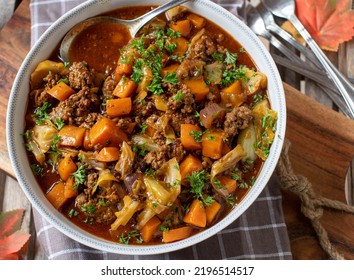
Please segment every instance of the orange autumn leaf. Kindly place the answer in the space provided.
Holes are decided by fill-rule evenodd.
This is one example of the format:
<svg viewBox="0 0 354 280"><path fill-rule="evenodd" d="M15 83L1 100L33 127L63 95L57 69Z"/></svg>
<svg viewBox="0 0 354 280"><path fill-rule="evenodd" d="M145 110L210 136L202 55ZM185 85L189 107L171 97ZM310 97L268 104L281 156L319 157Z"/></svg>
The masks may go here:
<svg viewBox="0 0 354 280"><path fill-rule="evenodd" d="M0 214L0 260L10 260L19 259L18 253L28 241L30 237L30 234L20 231L24 212L24 208L6 212Z"/></svg>
<svg viewBox="0 0 354 280"><path fill-rule="evenodd" d="M306 28L320 47L325 50L333 51L337 51L340 43L341 43L351 40L354 35L354 12L351 8L352 2L351 0L296 0L296 15Z"/></svg>

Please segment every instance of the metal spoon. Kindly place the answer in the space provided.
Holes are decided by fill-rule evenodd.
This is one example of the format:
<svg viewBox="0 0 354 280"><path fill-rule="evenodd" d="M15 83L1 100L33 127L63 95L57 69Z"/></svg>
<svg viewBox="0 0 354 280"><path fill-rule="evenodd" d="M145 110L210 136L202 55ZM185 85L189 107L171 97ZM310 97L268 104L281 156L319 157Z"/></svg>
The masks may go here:
<svg viewBox="0 0 354 280"><path fill-rule="evenodd" d="M311 36L296 16L295 13L295 5L294 0L262 0L265 6L276 16L287 19L291 22L301 35L307 43L318 59L324 68L328 76L333 82L337 87L350 111L350 117L354 120L354 87L350 83L338 70L330 61L324 54L320 48L315 42Z"/></svg>
<svg viewBox="0 0 354 280"><path fill-rule="evenodd" d="M90 18L83 21L74 26L70 31L66 34L61 43L60 50L60 54L61 58L65 61L70 61L69 57L69 53L70 47L76 37L83 31L90 26L97 24L104 23L113 23L125 26L128 28L131 35L134 38L139 30L147 23L157 16L166 11L172 8L192 0L172 0L141 16L135 19L131 20L124 20L112 17L106 16L99 16Z"/></svg>

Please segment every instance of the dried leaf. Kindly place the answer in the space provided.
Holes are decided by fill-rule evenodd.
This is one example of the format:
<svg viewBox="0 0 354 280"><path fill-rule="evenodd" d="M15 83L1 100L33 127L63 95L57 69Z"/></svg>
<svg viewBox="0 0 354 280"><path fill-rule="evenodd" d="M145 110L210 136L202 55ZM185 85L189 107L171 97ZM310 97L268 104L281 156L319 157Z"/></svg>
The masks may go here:
<svg viewBox="0 0 354 280"><path fill-rule="evenodd" d="M24 209L16 209L18 210L14 210L6 212L0 214L0 239L1 239L8 236L17 231L20 230L22 222L23 215L24 213Z"/></svg>
<svg viewBox="0 0 354 280"><path fill-rule="evenodd" d="M30 237L30 234L19 231L17 231L12 234L11 235L4 238L0 239L0 259L14 258L13 254L14 254L20 251L25 244L26 244Z"/></svg>
<svg viewBox="0 0 354 280"><path fill-rule="evenodd" d="M296 0L296 15L306 28L320 47L325 50L337 51L340 43L351 40L354 35L354 12L351 8L352 2L351 0Z"/></svg>

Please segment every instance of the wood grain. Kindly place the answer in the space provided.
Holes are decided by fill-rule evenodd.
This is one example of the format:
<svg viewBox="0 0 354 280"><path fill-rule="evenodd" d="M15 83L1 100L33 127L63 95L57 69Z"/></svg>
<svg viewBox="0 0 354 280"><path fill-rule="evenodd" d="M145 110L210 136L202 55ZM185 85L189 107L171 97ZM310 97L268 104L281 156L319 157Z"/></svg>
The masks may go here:
<svg viewBox="0 0 354 280"><path fill-rule="evenodd" d="M349 119L338 113L329 109L297 91L284 83L286 95L288 120L286 136L291 142L290 157L295 173L303 175L311 182L316 194L335 200L346 202L344 188L346 174L354 155L354 121ZM285 217L294 256L297 259L311 259L328 258L319 246L310 248L312 253L308 255L308 245L314 242L318 244L316 237L309 222L301 213L299 198L288 192L283 192L284 196L283 205ZM333 212L328 210L324 214L321 221L328 233L331 241L338 246L338 250L348 259L354 259L353 245L354 215Z"/></svg>
<svg viewBox="0 0 354 280"><path fill-rule="evenodd" d="M14 15L1 31L0 36L0 92L1 96L0 101L0 165L2 170L11 175L14 176L14 175L9 158L5 135L6 127L6 115L8 100L13 82L17 72L24 58L27 54L30 48L30 19L29 6L30 0L23 0L22 4L19 7Z"/></svg>

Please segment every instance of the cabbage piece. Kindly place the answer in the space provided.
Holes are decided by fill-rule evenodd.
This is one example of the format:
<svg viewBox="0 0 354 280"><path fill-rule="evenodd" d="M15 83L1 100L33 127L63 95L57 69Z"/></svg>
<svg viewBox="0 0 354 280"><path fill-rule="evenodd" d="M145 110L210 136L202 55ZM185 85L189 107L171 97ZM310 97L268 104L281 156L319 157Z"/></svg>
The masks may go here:
<svg viewBox="0 0 354 280"><path fill-rule="evenodd" d="M143 210L143 211L140 212L137 217L137 229L139 229L139 230L144 227L145 224L153 217L157 214L156 204L153 204L152 204L149 200L146 204L146 205ZM168 208L166 207L164 207L160 205L158 206L161 211L157 211L160 213L164 210ZM154 205L156 206L154 207L153 205Z"/></svg>
<svg viewBox="0 0 354 280"><path fill-rule="evenodd" d="M187 9L187 8L183 6L178 6L174 7L165 12L166 17L168 21L172 21L173 18L178 15L188 10Z"/></svg>
<svg viewBox="0 0 354 280"><path fill-rule="evenodd" d="M147 199L146 204L143 211L138 215L138 228L142 228L153 216L160 213L165 210L173 204L179 195L181 191L181 175L179 170L179 166L175 157L164 164L160 169L156 171L156 177L163 179L164 184L162 185L160 180L144 175L143 179L146 189L146 193Z"/></svg>
<svg viewBox="0 0 354 280"><path fill-rule="evenodd" d="M246 67L245 68L246 72L245 77L246 75L246 79L242 79L241 82L243 89L250 95L255 93L260 89L265 89L267 86L267 78L265 74L261 72L257 72Z"/></svg>
<svg viewBox="0 0 354 280"><path fill-rule="evenodd" d="M99 172L99 176L96 183L93 188L92 190L92 194L94 194L98 187L99 186L105 188L107 188L111 186L114 181L118 183L118 179L111 173L109 169L104 169Z"/></svg>
<svg viewBox="0 0 354 280"><path fill-rule="evenodd" d="M273 142L275 134L277 119L277 112L269 108L269 104L267 100L263 100L254 106L252 110L252 115L254 116L253 121L255 129L256 139L255 148L255 152L262 160L266 160L269 154L270 147Z"/></svg>
<svg viewBox="0 0 354 280"><path fill-rule="evenodd" d="M116 230L119 226L123 225L123 226L127 224L135 212L139 210L140 202L132 199L130 196L126 195L123 199L124 205L121 211L115 212L117 219L111 224L111 228L112 230Z"/></svg>
<svg viewBox="0 0 354 280"><path fill-rule="evenodd" d="M148 136L140 134L136 134L132 136L131 140L133 143L134 144L141 148L143 148L147 151L155 151L160 149L158 148L160 148L158 144L156 144L152 138Z"/></svg>
<svg viewBox="0 0 354 280"><path fill-rule="evenodd" d="M124 180L127 175L128 174L129 174L132 168L134 161L135 154L132 150L130 146L124 141L122 144L120 158L115 166L115 170L119 172Z"/></svg>
<svg viewBox="0 0 354 280"><path fill-rule="evenodd" d="M139 93L143 91L143 92L147 92L147 88L151 83L153 80L153 75L151 69L151 68L146 65L145 64L142 68L143 73L143 77L142 77L138 86L137 91Z"/></svg>
<svg viewBox="0 0 354 280"><path fill-rule="evenodd" d="M176 158L172 158L167 162L156 172L157 176L163 176L164 174L164 182L168 184L169 185L170 199L169 199L172 203L176 200L179 195L181 191L181 176L178 162Z"/></svg>
<svg viewBox="0 0 354 280"><path fill-rule="evenodd" d="M67 74L69 70L67 66L66 68L62 62L55 62L50 60L46 60L41 62L40 62L32 73L31 72L30 81L31 89L35 89L39 87L43 81L43 77L44 78L50 73L48 72L55 73L59 73L63 75Z"/></svg>
<svg viewBox="0 0 354 280"><path fill-rule="evenodd" d="M31 129L29 131L29 138L27 142L27 145L29 149L34 155L37 161L42 165L44 164L45 160L45 153L49 151L53 142L54 136L58 134L58 131L55 126L50 124L51 123L47 123L40 125L36 125Z"/></svg>
<svg viewBox="0 0 354 280"><path fill-rule="evenodd" d="M218 160L213 163L212 165L211 172L211 182L216 192L225 197L226 197L230 194L227 191L227 190L219 188L214 182L214 180L218 174L220 174L224 172L229 169L233 168L240 160L246 156L246 152L242 146L242 145L238 144L235 148Z"/></svg>
<svg viewBox="0 0 354 280"><path fill-rule="evenodd" d="M223 68L223 64L221 62L217 61L215 63L209 64L205 66L205 77L206 81L210 81L211 84L220 84L222 79Z"/></svg>
<svg viewBox="0 0 354 280"><path fill-rule="evenodd" d="M176 138L175 133L173 129L169 124L170 118L165 115L167 114L164 114L157 120L156 125L158 129L163 131L163 133L166 138L166 144L169 144L175 141Z"/></svg>
<svg viewBox="0 0 354 280"><path fill-rule="evenodd" d="M241 160L245 161L249 159L253 161L257 158L257 155L255 151L255 144L257 141L257 139L254 124L251 122L248 127L242 130L239 134L237 141L237 143L241 145L244 149L246 153L246 156Z"/></svg>
<svg viewBox="0 0 354 280"><path fill-rule="evenodd" d="M87 152L80 150L78 154L78 157L82 163L84 163L88 164L92 166L97 170L102 170L106 168L106 163L97 161L96 158L96 154L93 153L95 152L87 151Z"/></svg>

